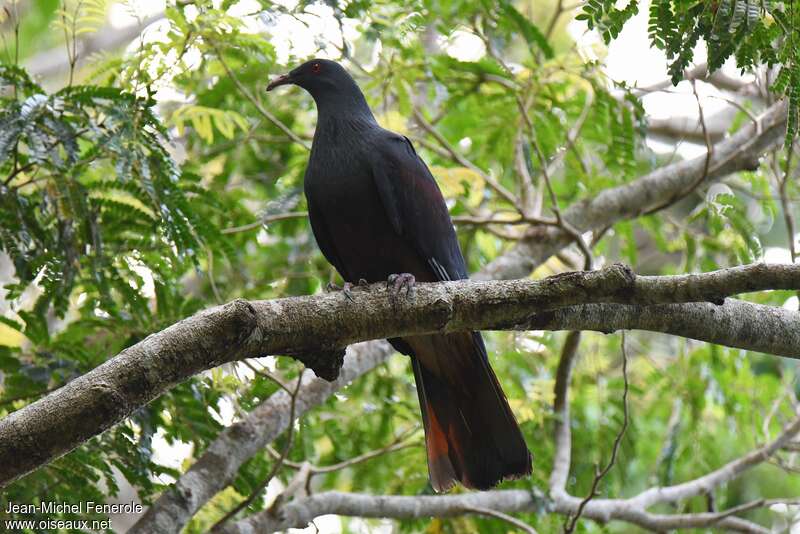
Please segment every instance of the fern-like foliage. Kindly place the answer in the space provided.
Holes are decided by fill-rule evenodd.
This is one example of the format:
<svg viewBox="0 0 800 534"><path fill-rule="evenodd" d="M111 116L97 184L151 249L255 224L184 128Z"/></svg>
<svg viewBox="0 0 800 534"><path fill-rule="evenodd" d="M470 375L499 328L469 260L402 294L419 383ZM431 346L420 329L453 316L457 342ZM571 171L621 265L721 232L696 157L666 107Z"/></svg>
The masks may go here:
<svg viewBox="0 0 800 534"><path fill-rule="evenodd" d="M56 16L53 21L54 28L64 32L67 37L70 38L84 34L94 32L102 26L106 18L107 0L63 0L56 12Z"/></svg>
<svg viewBox="0 0 800 534"><path fill-rule="evenodd" d="M12 288L12 297L36 278L47 296L36 303L44 309L51 303L60 314L67 309L71 292L77 287L100 296L97 306L109 315L120 313L120 301L145 315L147 305L130 284L131 262L143 264L156 274L183 261L197 262L197 253L212 242L225 252L225 242L218 230L204 214L205 207L213 207L214 199L200 186L198 177L181 173L167 149L168 142L165 130L152 110L154 102L111 87L73 86L48 95L18 67L0 64L0 85L12 88L0 104L0 249L5 249L14 260L19 283Z"/></svg>
<svg viewBox="0 0 800 534"><path fill-rule="evenodd" d="M797 135L800 113L800 12L798 2L787 0L720 0L693 2L678 0L651 0L648 31L652 45L665 52L670 62L669 72L674 85L683 79L685 70L693 59L693 49L701 38L707 43L709 73L717 70L731 57L735 58L736 64L743 72L764 65L771 67L780 66L780 73L770 88L778 95L787 97L789 101L789 118L786 142L788 146ZM590 11L591 1L584 9L583 17L596 23L598 10Z"/></svg>
<svg viewBox="0 0 800 534"><path fill-rule="evenodd" d="M576 20L582 20L586 21L590 29L596 28L600 33L607 44L613 39L617 38L625 23L639 11L639 5L637 0L630 0L624 8L618 9L614 0L589 0L585 5L582 12L576 16Z"/></svg>

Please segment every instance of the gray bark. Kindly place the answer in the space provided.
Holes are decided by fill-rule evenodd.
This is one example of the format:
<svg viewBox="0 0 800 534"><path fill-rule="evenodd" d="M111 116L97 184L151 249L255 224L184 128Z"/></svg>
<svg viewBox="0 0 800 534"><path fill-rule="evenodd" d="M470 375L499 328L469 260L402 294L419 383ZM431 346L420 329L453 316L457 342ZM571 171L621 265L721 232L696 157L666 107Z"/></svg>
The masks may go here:
<svg viewBox="0 0 800 534"><path fill-rule="evenodd" d="M539 513L554 512L565 515L576 512L580 499L570 497L554 501L534 491L516 490L495 490L485 492L435 496L379 496L331 491L296 500L282 507L280 515L275 516L262 512L227 526L221 532L225 534L260 534L305 527L316 517L327 514L358 517L404 519L438 517L453 517L474 513L476 509L486 509L507 513ZM651 513L629 506L625 500L597 499L588 503L583 512L582 517L602 522L613 520L622 520L656 531L662 531L679 528L699 528L713 525L737 532L768 534L769 530L758 525L735 517L720 518L720 514L709 513L664 515Z"/></svg>
<svg viewBox="0 0 800 534"><path fill-rule="evenodd" d="M800 313L782 308L761 305L733 299L726 299L724 304L696 303L649 305L589 304L543 312L532 316L525 327L537 330L589 330L609 333L620 330L640 330L664 333L737 348L800 359Z"/></svg>
<svg viewBox="0 0 800 534"><path fill-rule="evenodd" d="M328 514L363 517L400 518L450 517L473 513L476 508L511 513L519 512L575 514L582 499L566 494L563 490L554 490L552 495L547 496L536 490L497 490L483 492L441 496L380 496L335 492L327 492L296 500L283 506L280 514L273 514L268 511L258 513L226 526L222 532L229 534L250 534L276 531L294 527L304 527L317 516ZM737 477L747 470L767 460L791 440L800 430L799 414L773 441L699 478L672 486L651 488L635 496L625 499L593 499L586 504L582 516L603 523L614 520L621 520L649 529L659 531L682 528L721 527L730 531L766 534L769 530L751 522L729 515L725 512L663 515L648 512L647 508L658 504L671 503L701 495Z"/></svg>
<svg viewBox="0 0 800 534"><path fill-rule="evenodd" d="M708 300L719 302L725 297L740 292L771 289L800 289L800 265L771 265L757 264L696 275L637 277L627 267L616 264L598 271L566 273L542 280L466 281L420 284L411 298L390 295L381 283L353 292L352 301L339 294L249 302L238 300L202 312L150 336L58 390L0 420L0 484L6 484L72 450L91 437L102 432L177 383L201 371L238 359L275 354L291 355L328 380L336 379L345 347L359 341L412 335L473 330L515 330L528 325L537 313L580 304L603 303L638 304L676 303Z"/></svg>
<svg viewBox="0 0 800 534"><path fill-rule="evenodd" d="M164 491L132 528L128 534L179 532L202 506L232 481L242 464L280 435L291 423L289 417L291 396L282 390L274 394L244 418L223 430L208 448L169 490ZM295 405L295 417L299 416L328 399L334 392L383 362L393 351L388 343L374 341L351 346L339 376L333 383L312 376L307 372L299 389Z"/></svg>
<svg viewBox="0 0 800 534"><path fill-rule="evenodd" d="M525 280L479 282L463 281L419 285L411 299L390 292L381 284L353 292L352 302L339 293L251 302L240 300L206 310L150 336L58 390L0 420L0 484L6 484L64 454L104 430L187 377L225 362L273 354L291 355L328 380L336 379L346 345L365 340L442 332L474 330L514 330L529 324L534 314L570 306L595 303L642 304L676 303L708 300L720 303L724 297L741 292L771 289L800 289L800 265L751 265L701 274L670 277L636 277L627 267L616 264L598 271L566 273L539 281Z"/></svg>

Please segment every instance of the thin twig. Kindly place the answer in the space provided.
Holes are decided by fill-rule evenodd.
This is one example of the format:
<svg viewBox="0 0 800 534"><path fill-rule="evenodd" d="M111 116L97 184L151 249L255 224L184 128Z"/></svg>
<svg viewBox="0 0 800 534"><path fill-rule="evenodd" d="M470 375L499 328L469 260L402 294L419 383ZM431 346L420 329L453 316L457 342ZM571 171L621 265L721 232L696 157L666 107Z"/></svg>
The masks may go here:
<svg viewBox="0 0 800 534"><path fill-rule="evenodd" d="M615 464L620 445L628 426L628 394L629 388L627 372L627 363L628 359L625 344L625 332L622 331L621 351L622 353L622 371L624 386L622 398L623 406L623 424L614 441L611 456L605 468L595 474L589 494L581 501L574 516L568 518L568 522L565 526L564 530L564 534L571 534L574 530L578 520L582 514L585 507L597 494L597 488L600 482L607 474Z"/></svg>
<svg viewBox="0 0 800 534"><path fill-rule="evenodd" d="M226 228L221 230L221 234L230 234L249 231L251 230L260 228L273 222L297 218L304 218L308 216L308 213L304 211L295 211L262 216L255 222L236 227Z"/></svg>
<svg viewBox="0 0 800 534"><path fill-rule="evenodd" d="M20 174L36 166L38 162L30 162L18 168L16 161L15 162L14 169L4 181L2 184L8 186L13 179ZM68 141L77 139L85 133L89 132L89 128L82 128L72 133L69 137L62 139L57 139L49 144L48 150L53 150L57 145L62 144ZM89 163L93 158L85 158L72 164L73 168ZM11 186L14 190L30 184L32 180ZM102 121L97 126L103 127L103 121ZM15 158L17 157L16 144L15 146Z"/></svg>
<svg viewBox="0 0 800 534"><path fill-rule="evenodd" d="M704 161L703 170L696 180L687 188L677 193L664 202L649 209L640 215L648 215L656 212L669 206L692 193L707 179L711 171L711 164L714 154L714 147L707 127L703 108L696 86L696 80L691 80L693 91L698 107L699 121L702 129L706 150L706 157ZM760 122L756 120L755 125L757 132L760 126Z"/></svg>
<svg viewBox="0 0 800 534"><path fill-rule="evenodd" d="M338 471L367 461L388 453L410 447L416 443L412 441L406 441L407 436L416 430L415 426L407 431L402 433L386 445L378 449L373 450L337 463L325 466L320 466L310 465L310 472L311 476ZM283 463L288 467L298 469L302 467L303 463L299 462L292 462L287 460ZM280 453L268 445L267 452L274 458L280 458Z"/></svg>
<svg viewBox="0 0 800 534"><path fill-rule="evenodd" d="M310 151L310 147L305 141L274 115L264 108L260 101L243 85L239 79L230 68L224 59L221 51L215 42L210 42L214 50L220 63L227 74L242 94L255 108L258 112L282 131L291 139L305 149Z"/></svg>
<svg viewBox="0 0 800 534"><path fill-rule="evenodd" d="M270 514L277 515L280 508L286 500L298 496L304 496L310 494L311 466L310 462L302 462L300 467L281 493L277 495L267 509Z"/></svg>
<svg viewBox="0 0 800 534"><path fill-rule="evenodd" d="M520 189L520 194L524 208L526 213L530 213L537 214L541 212L541 195L536 193L541 193L541 189L536 190L534 180L530 172L525 150L525 141L524 130L520 129L515 143L514 156L514 161L517 174L519 178Z"/></svg>
<svg viewBox="0 0 800 534"><path fill-rule="evenodd" d="M532 137L531 143L536 153L541 165L543 178L551 200L551 208L555 216L559 226L574 240L581 250L585 258L585 270L591 270L593 267L593 255L589 247L578 230L571 225L562 215L559 207L557 198L552 187L546 160L535 138Z"/></svg>
<svg viewBox="0 0 800 534"><path fill-rule="evenodd" d="M15 48L14 65L19 65L20 32L19 2L13 2L14 12L13 19L14 17L14 32ZM15 95L16 100L16 86L14 87Z"/></svg>
<svg viewBox="0 0 800 534"><path fill-rule="evenodd" d="M560 17L565 11L563 0L558 0L556 7L546 29L545 34L546 39L550 39L551 36Z"/></svg>
<svg viewBox="0 0 800 534"><path fill-rule="evenodd" d="M788 150L783 171L783 178L779 180L779 191L783 214L788 233L789 247L792 263L796 262L798 255L795 242L795 225L793 213L788 201L787 192L787 187L790 181L790 173L794 152L792 144Z"/></svg>
<svg viewBox="0 0 800 534"><path fill-rule="evenodd" d="M463 510L499 519L508 523L528 534L538 534L534 528L526 523L514 517L504 513L487 508L479 507L464 507Z"/></svg>
<svg viewBox="0 0 800 534"><path fill-rule="evenodd" d="M258 369L247 360L241 360L243 364L252 370L256 374L273 382L277 385L288 394L292 395L292 390L285 382L282 378L280 378L274 374L264 370L265 369Z"/></svg>
<svg viewBox="0 0 800 534"><path fill-rule="evenodd" d="M584 169L584 172L588 174L587 168L580 154L576 145L576 141L587 119L594 101L594 93L587 90L586 97L582 110L572 127L567 133L565 141L566 145L564 150L559 150L549 165L548 170L552 173L563 158L566 150L570 150L574 152L578 161Z"/></svg>
<svg viewBox="0 0 800 534"><path fill-rule="evenodd" d="M461 224L479 226L491 224L514 225L540 225L558 227L558 222L554 219L531 216L516 216L511 219L505 219L494 214L490 216L479 216L467 215L453 216L452 221L456 224Z"/></svg>
<svg viewBox="0 0 800 534"><path fill-rule="evenodd" d="M507 189L490 175L482 170L456 150L424 117L418 109L414 109L414 115L415 119L420 126L438 142L440 146L444 149L451 159L460 165L476 172L487 184L521 213L524 214L525 210L519 203L518 199Z"/></svg>
<svg viewBox="0 0 800 534"><path fill-rule="evenodd" d="M551 206L558 224L578 245L585 257L585 269L590 271L593 267L593 255L590 248L586 243L578 230L562 217L557 198L554 192L550 178L550 168L543 152L540 147L536 138L533 122L528 113L526 104L522 100L520 96L516 95L518 108L531 138L531 145L535 151L541 167L542 174L551 202ZM591 102L591 97L587 95L587 100L576 124L568 134L567 141L569 146L574 146L574 139L570 139L571 135L577 136L586 118Z"/></svg>
<svg viewBox="0 0 800 534"><path fill-rule="evenodd" d="M35 162L30 162L17 168L9 174L9 175L4 181L3 185L7 185L18 175L30 169L35 166Z"/></svg>
<svg viewBox="0 0 800 534"><path fill-rule="evenodd" d="M214 276L214 266L213 268L214 260L213 251L210 247L206 247L207 253L207 274L212 292L218 305L224 303L222 296L218 289Z"/></svg>
<svg viewBox="0 0 800 534"><path fill-rule="evenodd" d="M275 461L272 467L267 475L250 494L247 498L231 510L212 526L210 530L212 532L219 531L222 525L242 510L251 504L269 484L282 466L288 455L292 447L294 438L294 422L297 398L303 379L306 369L302 369L298 377L293 391L291 395L289 418L289 423L287 429L287 439L286 444L279 459Z"/></svg>

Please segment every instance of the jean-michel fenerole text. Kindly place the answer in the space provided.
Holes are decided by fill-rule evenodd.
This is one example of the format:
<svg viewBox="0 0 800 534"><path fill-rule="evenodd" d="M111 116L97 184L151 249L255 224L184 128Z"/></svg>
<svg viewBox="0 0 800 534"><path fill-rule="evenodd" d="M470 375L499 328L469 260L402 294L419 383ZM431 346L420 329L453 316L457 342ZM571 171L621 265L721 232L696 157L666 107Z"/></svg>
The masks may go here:
<svg viewBox="0 0 800 534"><path fill-rule="evenodd" d="M7 514L47 514L62 513L85 514L125 514L132 513L134 514L143 512L143 505L135 502L109 504L91 501L73 503L50 501L43 501L37 504L17 503L9 500L3 508L3 511Z"/></svg>

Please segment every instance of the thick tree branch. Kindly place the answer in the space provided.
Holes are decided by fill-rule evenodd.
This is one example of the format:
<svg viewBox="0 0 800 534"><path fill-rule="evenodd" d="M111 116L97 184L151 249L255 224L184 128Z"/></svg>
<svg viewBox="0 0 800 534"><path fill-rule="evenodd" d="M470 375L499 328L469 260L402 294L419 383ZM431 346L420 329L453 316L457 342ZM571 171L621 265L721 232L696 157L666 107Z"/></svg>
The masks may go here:
<svg viewBox="0 0 800 534"><path fill-rule="evenodd" d="M345 516L395 518L453 517L471 513L476 508L510 513L546 509L552 505L547 497L535 491L500 491L476 492L456 495L424 496L378 496L338 492L326 492L290 502L282 507L280 513L274 516L264 513L255 514L227 527L223 532L229 534L251 532L273 532L294 527L304 527L317 516L331 513Z"/></svg>
<svg viewBox="0 0 800 534"><path fill-rule="evenodd" d="M543 312L532 316L526 328L540 330L590 330L608 333L619 330L641 330L664 333L742 349L795 358L800 358L800 313L782 308L761 305L728 298L722 305L705 303L667 304L646 306L609 304L589 304Z"/></svg>
<svg viewBox="0 0 800 534"><path fill-rule="evenodd" d="M515 330L529 323L536 313L586 303L654 304L705 301L721 302L724 297L741 292L772 289L800 289L800 265L751 265L695 275L668 277L636 277L627 267L616 264L598 271L566 273L542 280L464 281L419 285L413 298L400 298L380 283L352 293L351 300L335 294L250 302L239 300L203 311L139 342L95 369L0 421L0 484L5 484L64 454L104 430L181 381L201 371L230 361L273 354L291 355L330 381L337 377L345 347L358 341L420 334L477 330Z"/></svg>
<svg viewBox="0 0 800 534"><path fill-rule="evenodd" d="M280 514L272 515L266 512L255 514L227 527L223 532L227 534L249 534L255 532L267 533L308 526L309 522L320 515L331 514L357 517L402 519L436 517L454 517L472 513L476 510L487 509L503 513L538 513L552 511L561 514L576 513L580 500L573 497L554 503L539 493L520 490L496 490L484 492L436 496L377 496L331 491L293 501L282 508ZM650 513L630 506L625 500L598 499L588 503L582 516L603 523L613 520L626 521L654 531L662 531L679 528L696 528L714 525L738 532L769 534L769 530L754 523L735 517L723 517L724 513L707 513L666 515Z"/></svg>
<svg viewBox="0 0 800 534"><path fill-rule="evenodd" d="M275 393L247 415L244 419L226 428L170 489L164 492L130 530L129 534L176 532L181 530L201 507L232 481L242 464L282 433L292 422L289 418L290 395L282 390ZM339 376L333 383L307 375L297 397L295 415L299 416L328 399L337 390L382 363L393 351L386 342L368 342L351 346Z"/></svg>
<svg viewBox="0 0 800 534"><path fill-rule="evenodd" d="M476 509L489 509L503 513L542 513L553 512L564 515L576 514L582 499L562 493L549 497L537 491L509 490L496 490L483 492L440 496L380 496L335 492L326 492L293 501L283 506L278 514L267 512L255 514L227 527L224 532L230 534L258 532L273 532L294 527L304 527L317 516L328 514L363 517L400 518L449 517L472 513ZM651 513L646 510L653 505L687 499L703 493L740 475L746 470L767 460L792 439L800 430L800 415L772 441L704 476L682 484L661 488L654 488L628 499L594 499L585 504L582 516L603 523L614 520L624 521L657 531L715 526L738 532L767 534L769 530L756 524L732 515L754 508L750 504L725 511L704 513L664 515Z"/></svg>
<svg viewBox="0 0 800 534"><path fill-rule="evenodd" d="M748 122L734 135L714 145L712 157L708 163L708 175L702 183L697 184L704 174L707 157L706 153L689 160L664 166L627 184L605 190L594 197L576 203L563 211L563 219L580 232L597 230L610 226L621 220L634 218L654 207L664 205L680 198L692 186L712 183L734 172L757 168L760 156L783 141L786 127L787 113L786 101L774 105L760 116L756 124ZM484 268L479 278L488 279L506 279L527 277L535 267L569 243L573 238L561 229L541 226L531 228L526 238L519 241L508 251L497 258Z"/></svg>
<svg viewBox="0 0 800 534"><path fill-rule="evenodd" d="M698 143L705 143L706 136L698 118L687 116L674 116L669 118L649 119L647 129L649 135L668 137L673 141L681 139ZM707 118L707 135L715 143L721 141L727 133L738 111L732 107L724 110Z"/></svg>
<svg viewBox="0 0 800 534"><path fill-rule="evenodd" d="M661 332L717 343L723 341L732 346L757 351L796 357L800 354L800 313L741 301L728 299L723 305L698 303L640 306L609 304L580 305L534 315L529 324L532 329L565 330L571 328L606 331L622 329L637 329ZM264 441L269 442L277 435L270 423L263 429L255 431L255 435L266 434L255 443L250 433L224 432L191 469L179 479L176 489L163 494L140 521L134 532L162 532L164 525L173 524L179 530L202 504L223 488L231 475ZM567 370L572 368L577 350L578 332L571 332L565 343L557 377L554 411L557 418L555 433L556 454L550 480L551 495L564 490L570 464L568 397L569 374ZM381 341L350 347L367 356L367 350L379 351L378 358L384 359L392 350ZM234 465L212 463L203 458L208 454L217 455L217 451L242 451L229 459ZM206 473L207 477L202 477L203 485L192 500L183 500L178 496L197 484L197 473ZM352 366L346 359L343 375L352 380L372 368ZM284 417L275 404L256 411L277 418ZM255 415L257 421L270 422L264 417ZM159 518L159 528L153 526L155 518ZM211 463L219 468L210 468Z"/></svg>

